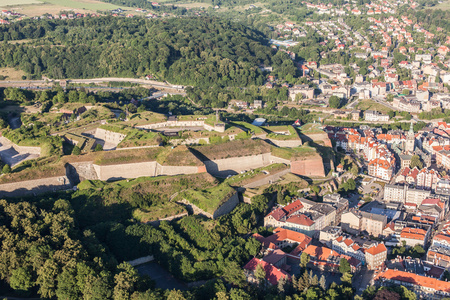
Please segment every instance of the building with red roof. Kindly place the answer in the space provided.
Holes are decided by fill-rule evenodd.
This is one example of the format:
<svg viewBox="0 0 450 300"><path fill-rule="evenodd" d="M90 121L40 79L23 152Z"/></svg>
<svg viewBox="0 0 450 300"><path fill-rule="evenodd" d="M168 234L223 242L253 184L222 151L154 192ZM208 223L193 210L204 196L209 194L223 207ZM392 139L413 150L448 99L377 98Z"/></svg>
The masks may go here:
<svg viewBox="0 0 450 300"><path fill-rule="evenodd" d="M285 271L278 268L263 260L256 258L252 258L244 267L245 273L248 281L252 283L256 283L258 281L254 274L255 271L258 265L260 265L264 268L266 275L265 280L270 284L276 286L279 280L283 278L290 279L290 275Z"/></svg>
<svg viewBox="0 0 450 300"><path fill-rule="evenodd" d="M407 246L413 247L414 246L418 244L424 247L427 241L429 236L429 232L423 229L419 228L416 228L406 227L402 229L400 236L400 240L401 242L405 241Z"/></svg>
<svg viewBox="0 0 450 300"><path fill-rule="evenodd" d="M415 292L417 296L426 299L440 299L450 296L450 282L442 281L435 278L417 275L418 274L401 271L396 270L388 269L376 275L375 280L378 285L385 286L389 286L393 284L397 285L401 285L405 286L409 290Z"/></svg>

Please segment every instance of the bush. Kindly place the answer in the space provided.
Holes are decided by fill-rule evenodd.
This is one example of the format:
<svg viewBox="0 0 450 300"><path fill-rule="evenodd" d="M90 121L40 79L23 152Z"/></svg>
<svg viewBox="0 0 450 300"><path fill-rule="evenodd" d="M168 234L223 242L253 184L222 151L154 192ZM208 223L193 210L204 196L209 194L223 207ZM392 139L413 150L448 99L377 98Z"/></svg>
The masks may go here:
<svg viewBox="0 0 450 300"><path fill-rule="evenodd" d="M81 149L77 146L75 146L72 151L72 155L80 155L81 153Z"/></svg>
<svg viewBox="0 0 450 300"><path fill-rule="evenodd" d="M5 164L2 169L2 173L5 174L7 174L11 172L11 167L7 164Z"/></svg>
<svg viewBox="0 0 450 300"><path fill-rule="evenodd" d="M96 144L94 151L96 152L103 151L103 148L101 144Z"/></svg>

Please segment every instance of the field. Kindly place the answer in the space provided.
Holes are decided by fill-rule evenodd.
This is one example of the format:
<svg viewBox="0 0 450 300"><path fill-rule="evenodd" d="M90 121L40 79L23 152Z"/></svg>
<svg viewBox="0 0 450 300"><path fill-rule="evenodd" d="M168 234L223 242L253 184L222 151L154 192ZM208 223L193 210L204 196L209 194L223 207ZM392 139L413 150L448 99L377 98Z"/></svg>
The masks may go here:
<svg viewBox="0 0 450 300"><path fill-rule="evenodd" d="M24 71L20 70L16 70L13 68L0 68L0 75L7 77L6 80L11 80L13 81L22 80L22 76L26 75Z"/></svg>
<svg viewBox="0 0 450 300"><path fill-rule="evenodd" d="M378 111L382 113L388 113L391 109L383 105L378 103L371 100L363 100L358 104L357 109L362 110L374 110Z"/></svg>
<svg viewBox="0 0 450 300"><path fill-rule="evenodd" d="M31 4L42 3L41 1L35 0L0 0L0 7L16 5L26 5Z"/></svg>
<svg viewBox="0 0 450 300"><path fill-rule="evenodd" d="M64 10L75 10L80 13L87 12L95 12L98 10L110 10L118 8L127 9L132 9L127 7L119 6L95 0L25 0L0 0L0 8L10 9L21 13L31 17L42 15L46 13L53 14L57 14Z"/></svg>
<svg viewBox="0 0 450 300"><path fill-rule="evenodd" d="M450 9L450 0L446 0L448 1L443 1L443 2L431 8L433 9L437 9L446 10Z"/></svg>

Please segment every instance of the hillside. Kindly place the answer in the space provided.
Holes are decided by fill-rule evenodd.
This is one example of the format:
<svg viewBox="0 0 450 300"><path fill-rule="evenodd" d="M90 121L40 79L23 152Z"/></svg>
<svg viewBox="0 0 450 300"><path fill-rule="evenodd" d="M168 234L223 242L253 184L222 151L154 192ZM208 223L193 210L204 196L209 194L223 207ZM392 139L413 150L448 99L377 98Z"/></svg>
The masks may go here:
<svg viewBox="0 0 450 300"><path fill-rule="evenodd" d="M159 79L178 84L204 86L215 84L219 86L244 86L250 84L263 84L263 76L257 67L263 63L270 63L271 49L263 45L264 39L262 35L243 25L214 18L178 18L159 20L148 20L141 18L128 18L98 17L72 20L28 20L16 23L0 28L0 40L11 39L17 40L30 39L22 43L1 43L0 48L0 67L18 67L27 73L37 76L44 75L55 78L128 77L144 76L152 73Z"/></svg>

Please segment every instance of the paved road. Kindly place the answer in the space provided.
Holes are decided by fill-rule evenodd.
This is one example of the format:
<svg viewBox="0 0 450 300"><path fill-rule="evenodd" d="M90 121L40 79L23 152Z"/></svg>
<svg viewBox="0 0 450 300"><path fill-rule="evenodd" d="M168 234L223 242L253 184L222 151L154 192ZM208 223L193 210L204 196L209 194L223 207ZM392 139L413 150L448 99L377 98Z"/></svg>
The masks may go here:
<svg viewBox="0 0 450 300"><path fill-rule="evenodd" d="M352 284L355 289L357 294L361 296L362 293L370 283L373 277L374 273L374 271L367 270L367 268L363 267L360 271L356 272L353 277Z"/></svg>
<svg viewBox="0 0 450 300"><path fill-rule="evenodd" d="M103 78L81 79L68 79L67 81L71 83L86 84L95 84L107 82L124 82L142 84L149 85L153 87L159 88L174 89L184 92L185 88L184 86L177 85L173 85L165 82L161 82L150 80L131 78L122 78L112 77L110 78ZM26 80L22 81L0 81L0 87L19 86L23 87L32 86L47 86L51 85L56 82L61 82L61 80L49 80L51 81L43 80Z"/></svg>

